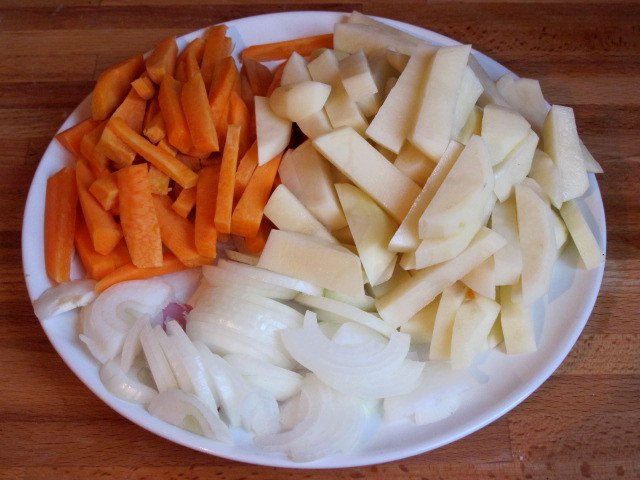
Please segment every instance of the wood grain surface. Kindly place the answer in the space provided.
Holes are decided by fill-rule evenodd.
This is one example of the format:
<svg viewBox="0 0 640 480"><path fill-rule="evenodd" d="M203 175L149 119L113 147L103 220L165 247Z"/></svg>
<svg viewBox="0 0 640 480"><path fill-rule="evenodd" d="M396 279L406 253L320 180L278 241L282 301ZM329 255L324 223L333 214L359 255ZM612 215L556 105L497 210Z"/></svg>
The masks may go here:
<svg viewBox="0 0 640 480"><path fill-rule="evenodd" d="M507 479L640 478L640 2L595 0L570 2L509 0L491 2L430 0L298 1L193 0L184 5L176 0L68 0L5 0L0 2L0 230L0 479L240 479L258 478L281 479L457 479L490 478ZM539 78L549 101L574 107L582 138L607 172L599 178L608 224L608 255L602 291L584 332L563 365L538 391L510 413L485 428L456 443L416 457L377 466L330 471L283 470L246 465L201 454L165 441L123 419L94 396L66 367L50 345L33 314L22 276L20 238L23 209L31 178L48 142L63 120L90 91L97 74L109 64L147 50L167 34L182 34L221 21L262 13L304 9L350 11L354 9L419 25L468 43L524 76Z"/></svg>

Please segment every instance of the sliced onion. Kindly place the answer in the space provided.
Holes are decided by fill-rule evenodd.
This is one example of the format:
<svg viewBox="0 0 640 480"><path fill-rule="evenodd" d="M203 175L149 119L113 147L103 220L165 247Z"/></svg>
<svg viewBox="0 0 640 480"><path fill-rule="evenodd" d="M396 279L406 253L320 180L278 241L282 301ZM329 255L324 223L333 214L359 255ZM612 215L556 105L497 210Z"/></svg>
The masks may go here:
<svg viewBox="0 0 640 480"><path fill-rule="evenodd" d="M254 386L265 390L275 397L276 400L283 401L298 393L302 384L303 376L290 370L275 366L264 361L248 355L242 354L229 354L223 358L241 374L248 383Z"/></svg>
<svg viewBox="0 0 640 480"><path fill-rule="evenodd" d="M195 396L179 390L168 390L157 395L151 402L148 408L150 413L154 416L177 427L190 430L203 435L209 438L216 439L223 442L228 443L232 442L231 436L228 427L219 417L217 413L209 408L199 399ZM189 418L195 420L200 431L190 428Z"/></svg>
<svg viewBox="0 0 640 480"><path fill-rule="evenodd" d="M364 294L357 296L352 296L346 295L342 293L327 289L325 289L324 296L353 306L361 310L369 312L373 312L376 310L375 305L375 298L368 295Z"/></svg>
<svg viewBox="0 0 640 480"><path fill-rule="evenodd" d="M413 391L407 394L385 399L383 403L385 420L392 421L408 417L418 424L428 424L446 418L455 412L460 405L464 393L471 388L472 380L470 376L464 372L458 371L453 371L448 363L429 361L426 365L421 377L419 386Z"/></svg>
<svg viewBox="0 0 640 480"><path fill-rule="evenodd" d="M253 388L245 394L240 403L239 409L242 420L242 424L246 430L253 432L259 435L274 434L280 430L280 415L278 403L272 394L266 391L258 388Z"/></svg>
<svg viewBox="0 0 640 480"><path fill-rule="evenodd" d="M242 263L253 266L257 265L259 258L258 256L245 254L237 251L231 250L226 250L225 253L230 260Z"/></svg>
<svg viewBox="0 0 640 480"><path fill-rule="evenodd" d="M318 327L316 315L309 310L305 316L304 328L300 329L289 329L282 332L281 337L286 348L294 359L318 376L324 383L345 394L370 399L383 398L407 393L413 390L418 384L424 363L406 360L411 338L407 335L397 332L392 333L386 343L370 340L354 345L342 345L328 339Z"/></svg>
<svg viewBox="0 0 640 480"><path fill-rule="evenodd" d="M228 271L232 271L239 274L253 279L262 281L271 284L292 289L298 292L306 293L312 295L323 295L323 288L317 286L306 281L261 268L222 259L218 263L218 267Z"/></svg>
<svg viewBox="0 0 640 480"><path fill-rule="evenodd" d="M97 281L91 280L76 280L68 282L62 283L45 290L33 303L34 311L37 318L42 321L46 319L71 310L87 305L96 298L95 287Z"/></svg>
<svg viewBox="0 0 640 480"><path fill-rule="evenodd" d="M181 356L175 343L168 336L164 330L160 325L156 325L153 329L153 333L158 342L174 376L177 382L178 388L188 393L195 393L190 377L181 358Z"/></svg>
<svg viewBox="0 0 640 480"><path fill-rule="evenodd" d="M120 363L123 371L128 372L131 368L136 357L141 353L142 349L140 341L140 333L145 325L150 325L149 318L145 316L141 316L134 323L125 336L123 344Z"/></svg>
<svg viewBox="0 0 640 480"><path fill-rule="evenodd" d="M268 435L260 435L255 438L255 443L266 450L286 453L291 460L302 462L312 461L325 456L337 453L349 453L361 440L366 422L366 414L360 400L339 393L325 385L311 374L304 381L295 413L292 417L299 417L298 421L290 430L280 433Z"/></svg>
<svg viewBox="0 0 640 480"><path fill-rule="evenodd" d="M164 275L156 278L172 286L174 288L175 296L175 302L185 304L196 290L201 282L202 278L202 272L201 268L193 268Z"/></svg>
<svg viewBox="0 0 640 480"><path fill-rule="evenodd" d="M389 340L372 329L371 329L360 324L352 322L348 322L341 325L331 338L333 342L342 345L352 346L370 342L378 342L383 345Z"/></svg>
<svg viewBox="0 0 640 480"><path fill-rule="evenodd" d="M121 399L127 401L140 404L147 404L157 395L157 391L132 378L121 368L120 363L114 359L107 361L100 369L99 375L102 382L109 392Z"/></svg>
<svg viewBox="0 0 640 480"><path fill-rule="evenodd" d="M370 313L365 312L354 306L339 301L324 297L313 296L304 294L300 294L294 299L299 303L312 309L333 314L328 321L356 322L372 329L388 337L395 333L395 329L378 317Z"/></svg>
<svg viewBox="0 0 640 480"><path fill-rule="evenodd" d="M126 327L122 329L114 327L111 323L92 314L94 304L91 303L81 309L80 314L80 319L81 333L79 336L80 340L85 344L92 355L103 364L117 355L122 348L126 334Z"/></svg>
<svg viewBox="0 0 640 480"><path fill-rule="evenodd" d="M208 283L213 286L240 286L253 291L256 293L270 298L288 300L293 299L298 292L291 289L271 284L242 275L232 271L214 266L203 266L202 270L205 278Z"/></svg>
<svg viewBox="0 0 640 480"><path fill-rule="evenodd" d="M163 392L178 388L178 384L160 344L150 325L145 325L140 333L140 338L141 346L150 369L157 388L159 392Z"/></svg>

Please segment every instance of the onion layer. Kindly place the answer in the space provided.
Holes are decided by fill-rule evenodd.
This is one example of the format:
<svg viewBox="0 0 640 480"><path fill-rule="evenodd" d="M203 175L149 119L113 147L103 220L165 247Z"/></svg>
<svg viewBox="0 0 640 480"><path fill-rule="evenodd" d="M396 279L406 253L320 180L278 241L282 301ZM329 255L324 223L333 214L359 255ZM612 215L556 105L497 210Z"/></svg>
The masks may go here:
<svg viewBox="0 0 640 480"><path fill-rule="evenodd" d="M33 302L34 312L38 319L42 321L46 319L71 310L87 305L97 297L94 288L97 282L93 280L76 280L59 284L48 289L44 292Z"/></svg>
<svg viewBox="0 0 640 480"><path fill-rule="evenodd" d="M147 404L157 395L157 391L128 376L126 372L121 368L120 363L113 359L106 363L100 368L99 375L101 380L104 385L112 394L121 399L127 401L140 404Z"/></svg>

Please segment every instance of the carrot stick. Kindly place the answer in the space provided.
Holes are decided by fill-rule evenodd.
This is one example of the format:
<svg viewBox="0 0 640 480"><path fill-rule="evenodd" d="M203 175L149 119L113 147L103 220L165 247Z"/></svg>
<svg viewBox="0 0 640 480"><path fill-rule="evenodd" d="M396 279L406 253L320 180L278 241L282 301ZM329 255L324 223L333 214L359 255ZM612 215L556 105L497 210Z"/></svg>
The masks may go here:
<svg viewBox="0 0 640 480"><path fill-rule="evenodd" d="M148 168L146 164L139 164L120 169L117 173L117 180L119 192L120 219L125 239L133 264L139 268L158 267L162 265L162 244L158 219L155 211L151 189L148 179Z"/></svg>
<svg viewBox="0 0 640 480"><path fill-rule="evenodd" d="M80 155L80 145L83 137L88 133L97 127L100 122L90 118L89 118L54 136L60 143L65 148L76 156Z"/></svg>
<svg viewBox="0 0 640 480"><path fill-rule="evenodd" d="M277 171L282 157L282 153L265 164L257 167L254 172L243 194L233 212L231 220L231 232L235 234L247 237L253 237L257 235L263 215L264 208L268 200Z"/></svg>
<svg viewBox="0 0 640 480"><path fill-rule="evenodd" d="M105 255L109 254L115 247L123 236L121 227L115 221L112 215L104 209L88 190L95 179L94 175L83 161L78 161L76 168L76 176L79 202L82 209L83 215L89 231L94 249L99 253Z"/></svg>
<svg viewBox="0 0 640 480"><path fill-rule="evenodd" d="M202 255L208 258L216 258L216 252L217 232L215 226L216 203L220 172L220 168L217 164L209 167L203 168L200 172L196 194L195 235L195 242L198 252Z"/></svg>
<svg viewBox="0 0 640 480"><path fill-rule="evenodd" d="M227 137L220 169L220 174L217 193L215 217L215 228L219 233L229 234L231 230L231 218L233 207L233 201L235 185L235 179L238 156L239 140L241 127L237 125L230 125L227 132Z"/></svg>
<svg viewBox="0 0 640 480"><path fill-rule="evenodd" d="M273 75L267 67L256 61L248 58L244 63L243 68L245 71L252 91L254 95L265 96L269 87L272 82Z"/></svg>
<svg viewBox="0 0 640 480"><path fill-rule="evenodd" d="M214 117L207 96L206 88L201 75L198 70L184 85L181 92L181 102L191 136L194 148L204 152L214 152L219 150L218 137L214 121Z"/></svg>
<svg viewBox="0 0 640 480"><path fill-rule="evenodd" d="M183 218L187 218L189 214L195 205L196 199L196 187L192 187L190 188L182 190L172 205L173 210L177 213Z"/></svg>
<svg viewBox="0 0 640 480"><path fill-rule="evenodd" d="M264 216L259 226L258 233L254 236L245 238L244 245L247 252L255 254L262 252L265 246L268 237L270 232L273 228L273 224Z"/></svg>
<svg viewBox="0 0 640 480"><path fill-rule="evenodd" d="M132 88L137 92L140 97L146 100L149 100L153 98L156 92L155 85L146 72L145 71L142 75L131 83Z"/></svg>
<svg viewBox="0 0 640 480"><path fill-rule="evenodd" d="M148 177L152 194L168 195L170 189L169 186L169 177L152 165L150 165L148 173Z"/></svg>
<svg viewBox="0 0 640 480"><path fill-rule="evenodd" d="M75 247L78 254L88 276L93 279L98 280L110 273L116 268L111 254L107 255L103 255L96 252L93 246L89 232L81 213L78 213L77 217L75 233ZM118 245L126 245L123 241L120 241Z"/></svg>
<svg viewBox="0 0 640 480"><path fill-rule="evenodd" d="M162 266L157 267L143 268L139 268L131 263L121 266L112 272L103 277L95 286L95 291L99 293L116 284L125 281L146 279L179 271L186 269L187 267L171 253L168 252L164 254Z"/></svg>
<svg viewBox="0 0 640 480"><path fill-rule="evenodd" d="M202 61L205 45L205 39L198 37L189 43L180 54L178 58L178 62L184 61L188 55L192 55L199 65Z"/></svg>
<svg viewBox="0 0 640 480"><path fill-rule="evenodd" d="M180 100L182 84L167 74L161 82L158 98L160 108L165 123L167 134L170 144L183 152L187 152L192 144L186 119L181 104Z"/></svg>
<svg viewBox="0 0 640 480"><path fill-rule="evenodd" d="M76 181L76 170L72 167L65 167L52 176L47 181L44 227L45 265L48 276L56 282L70 281L70 271L73 252L74 234L78 197Z"/></svg>
<svg viewBox="0 0 640 480"><path fill-rule="evenodd" d="M121 119L115 118L112 123L112 127L118 136L137 153L154 166L174 180L183 187L188 188L194 186L197 182L197 174L188 168L174 156L149 142L148 140L135 132Z"/></svg>
<svg viewBox="0 0 640 480"><path fill-rule="evenodd" d="M118 198L118 191L117 180L114 173L113 173L108 176L98 178L93 182L89 188L89 191L105 210L111 210L117 202Z"/></svg>
<svg viewBox="0 0 640 480"><path fill-rule="evenodd" d="M146 70L150 78L154 83L159 84L163 79L165 75L173 76L178 53L178 49L175 37L168 37L158 43L156 47L151 54L146 60Z"/></svg>
<svg viewBox="0 0 640 480"><path fill-rule="evenodd" d="M108 159L105 155L96 148L107 124L107 121L104 121L99 124L91 131L86 134L82 139L80 145L81 154L87 161L88 165L95 176L100 177L107 176L111 173L107 167Z"/></svg>
<svg viewBox="0 0 640 480"><path fill-rule="evenodd" d="M281 62L278 66L274 72L273 76L272 81L267 90L266 95L269 97L274 90L280 86L280 84L286 62Z"/></svg>
<svg viewBox="0 0 640 480"><path fill-rule="evenodd" d="M91 104L92 118L96 120L103 120L109 117L125 97L130 88L131 82L140 75L144 68L144 60L142 55L138 55L109 68L99 76L93 91Z"/></svg>
<svg viewBox="0 0 640 480"><path fill-rule="evenodd" d="M223 128L226 132L226 118L224 115L229 100L229 96L238 80L239 75L235 61L231 56L222 59L217 62L214 72L214 77L209 92L209 101L216 123L216 128L219 134L224 133Z"/></svg>
<svg viewBox="0 0 640 480"><path fill-rule="evenodd" d="M216 61L231 54L230 43L226 39L227 25L217 25L212 27L205 33L204 38L205 44L201 63L200 67L205 85L210 85L213 77Z"/></svg>
<svg viewBox="0 0 640 480"><path fill-rule="evenodd" d="M153 198L160 226L162 241L167 248L176 255L179 260L188 267L195 267L210 263L210 259L200 255L196 247L195 240L195 230L194 226L191 222L177 214L172 208L171 200L166 196L159 196L155 195Z"/></svg>
<svg viewBox="0 0 640 480"><path fill-rule="evenodd" d="M258 164L258 157L257 142L254 142L247 152L245 153L238 166L235 178L234 200L238 200L244 192Z"/></svg>
<svg viewBox="0 0 640 480"><path fill-rule="evenodd" d="M174 147L170 145L166 139L167 138L163 138L157 143L157 147L158 147L175 157L176 156L178 155L178 151Z"/></svg>
<svg viewBox="0 0 640 480"><path fill-rule="evenodd" d="M144 128L143 131L144 136L149 139L152 143L157 144L162 140L166 138L166 128L165 124L164 119L161 112L158 112L155 116L151 118Z"/></svg>
<svg viewBox="0 0 640 480"><path fill-rule="evenodd" d="M245 154L249 146L250 138L250 132L252 127L252 123L251 113L242 99L235 91L232 91L229 97L229 106L228 123L241 126L238 151L239 158L242 158Z"/></svg>
<svg viewBox="0 0 640 480"><path fill-rule="evenodd" d="M317 49L322 48L333 48L333 34L319 35L265 44L251 46L246 48L241 55L243 63L250 59L261 62L279 60L286 60L294 51L303 56L308 56Z"/></svg>

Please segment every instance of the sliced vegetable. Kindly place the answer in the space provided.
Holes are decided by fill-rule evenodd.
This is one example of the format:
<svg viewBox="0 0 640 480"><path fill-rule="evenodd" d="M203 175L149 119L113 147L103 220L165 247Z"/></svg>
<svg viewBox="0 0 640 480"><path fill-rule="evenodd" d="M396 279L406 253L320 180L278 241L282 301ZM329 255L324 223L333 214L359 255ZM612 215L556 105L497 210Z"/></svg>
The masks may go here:
<svg viewBox="0 0 640 480"><path fill-rule="evenodd" d="M122 62L107 69L99 76L93 91L91 99L91 106L92 118L95 120L103 120L109 117L125 97L130 88L131 82L140 75L144 67L144 61L142 55L138 55Z"/></svg>
<svg viewBox="0 0 640 480"><path fill-rule="evenodd" d="M235 185L235 178L238 159L239 142L241 130L241 127L237 125L229 125L227 132L222 162L220 168L220 173L217 191L215 217L215 227L218 232L227 234L231 232L231 221L233 206L233 200Z"/></svg>
<svg viewBox="0 0 640 480"><path fill-rule="evenodd" d="M178 49L175 37L168 37L158 43L153 51L145 61L147 73L154 83L159 84L162 82L165 75L173 76L177 59Z"/></svg>
<svg viewBox="0 0 640 480"><path fill-rule="evenodd" d="M80 146L83 137L98 126L100 122L91 118L89 118L57 134L55 137L67 150L77 156L81 155Z"/></svg>
<svg viewBox="0 0 640 480"><path fill-rule="evenodd" d="M42 321L57 315L86 305L93 301L96 297L94 289L96 282L93 280L72 280L52 287L46 290L33 302L34 312L37 318Z"/></svg>
<svg viewBox="0 0 640 480"><path fill-rule="evenodd" d="M184 84L181 93L181 103L186 119L193 144L196 149L205 152L215 152L219 150L218 134L216 132L215 117L207 99L207 94L204 82L200 74L196 73Z"/></svg>
<svg viewBox="0 0 640 480"><path fill-rule="evenodd" d="M313 36L278 42L250 46L244 49L241 56L244 63L249 59L260 62L278 60L287 60L291 54L295 52L303 56L308 56L316 50L320 48L333 48L333 34L325 34L321 35Z"/></svg>
<svg viewBox="0 0 640 480"><path fill-rule="evenodd" d="M200 255L210 258L215 258L217 254L216 250L217 234L215 226L215 221L217 194L220 172L219 166L215 165L203 169L200 171L196 193L195 231L194 230L196 248Z"/></svg>

